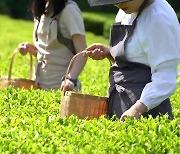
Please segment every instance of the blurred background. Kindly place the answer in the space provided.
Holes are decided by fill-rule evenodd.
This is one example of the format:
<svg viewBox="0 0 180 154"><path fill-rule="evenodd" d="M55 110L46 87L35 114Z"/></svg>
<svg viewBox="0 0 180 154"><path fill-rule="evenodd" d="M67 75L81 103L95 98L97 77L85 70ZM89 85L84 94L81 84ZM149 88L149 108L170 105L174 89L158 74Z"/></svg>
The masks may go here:
<svg viewBox="0 0 180 154"><path fill-rule="evenodd" d="M31 0L1 0L0 5L0 14L6 14L14 18L19 18L24 19L31 20L32 18L30 11L28 11L29 4ZM112 13L116 13L118 9L113 6L108 7L104 6L96 7L90 7L87 1L88 0L73 0L77 2L82 11L89 12L101 12ZM180 1L178 0L167 0L171 5L177 13L179 17L180 7Z"/></svg>

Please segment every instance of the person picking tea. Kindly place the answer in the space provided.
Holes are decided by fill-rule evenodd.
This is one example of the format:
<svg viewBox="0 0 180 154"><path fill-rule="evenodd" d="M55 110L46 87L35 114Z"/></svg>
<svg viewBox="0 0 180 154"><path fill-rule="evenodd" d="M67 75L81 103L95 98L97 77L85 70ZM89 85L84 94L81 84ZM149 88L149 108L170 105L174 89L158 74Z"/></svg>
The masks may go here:
<svg viewBox="0 0 180 154"><path fill-rule="evenodd" d="M109 72L109 77L110 85L109 89L108 110L107 114L111 119L114 115L124 121L126 117L130 117L139 118L141 115L145 117L149 115L153 117L160 115L168 114L169 118L173 118L172 108L169 97L175 92L177 83L176 82L176 78L178 74L178 65L180 62L180 26L176 15L173 9L166 0L88 0L89 4L92 6L112 4L119 8L116 18L116 23L113 24L111 28L110 39L110 47L97 43L91 45L85 50L87 50L84 56L88 56L96 60L100 60L107 58L113 62Z"/></svg>

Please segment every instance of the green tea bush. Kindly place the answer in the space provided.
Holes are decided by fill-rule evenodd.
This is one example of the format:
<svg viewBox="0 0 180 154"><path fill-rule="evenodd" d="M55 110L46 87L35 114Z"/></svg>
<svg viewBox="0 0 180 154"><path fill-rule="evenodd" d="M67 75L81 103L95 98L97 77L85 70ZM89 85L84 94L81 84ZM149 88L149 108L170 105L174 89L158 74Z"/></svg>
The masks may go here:
<svg viewBox="0 0 180 154"><path fill-rule="evenodd" d="M180 127L179 118L175 118L174 120L168 120L166 116L154 119L152 118L147 119L143 118L139 120L128 119L125 123L118 120L114 121L102 117L98 120L80 120L73 116L67 119L61 119L59 116L59 107L61 94L58 90L57 92L51 91L48 92L40 90L22 90L18 89L16 90L11 87L0 91L0 102L1 106L0 113L0 152L15 153L83 153L128 153L132 154L137 153L179 153L180 151L179 131Z"/></svg>
<svg viewBox="0 0 180 154"><path fill-rule="evenodd" d="M47 153L98 154L114 154L118 153L123 154L180 154L180 103L179 105L180 97L180 85L178 85L176 92L171 98L175 118L172 120L168 120L167 116L158 117L154 119L150 117L147 119L142 117L138 120L132 119L128 119L124 122L120 122L118 119L114 121L106 119L103 115L100 119L88 120L85 119L81 120L74 116L64 119L60 118L59 113L62 93L59 91L53 91L36 90L32 89L28 90L20 89L15 89L11 86L4 89L0 89L0 153L4 154L13 153ZM0 24L0 47L1 45L0 54L0 76L7 75L7 72L12 51L20 41L32 41L32 35L33 23L20 20L13 20L5 16L0 16L0 17L4 24ZM108 71L110 66L108 60L96 61L89 59L83 71L80 76L83 86L82 92L97 95L106 96L108 84ZM18 54L15 61L13 74L25 78L28 76L27 69L30 66L27 63L29 57ZM94 35L93 33L87 32L87 45L91 44L95 42L103 43L107 45L108 41L102 37Z"/></svg>

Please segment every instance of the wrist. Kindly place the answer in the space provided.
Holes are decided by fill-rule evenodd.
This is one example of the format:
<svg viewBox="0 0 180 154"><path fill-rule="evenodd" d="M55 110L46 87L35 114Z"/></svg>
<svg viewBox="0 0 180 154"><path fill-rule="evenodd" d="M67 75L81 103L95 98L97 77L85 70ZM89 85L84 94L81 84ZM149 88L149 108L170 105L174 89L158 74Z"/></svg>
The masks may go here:
<svg viewBox="0 0 180 154"><path fill-rule="evenodd" d="M69 79L72 83L73 81L74 86L78 85L77 84L77 79L68 77L67 79Z"/></svg>
<svg viewBox="0 0 180 154"><path fill-rule="evenodd" d="M73 78L69 77L66 78L71 81L71 83L72 81L75 87L77 84L78 79ZM65 79L65 76L63 76L61 80L62 81L66 80Z"/></svg>
<svg viewBox="0 0 180 154"><path fill-rule="evenodd" d="M135 110L135 111L139 113L139 115L141 115L146 112L148 111L148 110L147 106L142 103L143 102L137 101L131 108Z"/></svg>

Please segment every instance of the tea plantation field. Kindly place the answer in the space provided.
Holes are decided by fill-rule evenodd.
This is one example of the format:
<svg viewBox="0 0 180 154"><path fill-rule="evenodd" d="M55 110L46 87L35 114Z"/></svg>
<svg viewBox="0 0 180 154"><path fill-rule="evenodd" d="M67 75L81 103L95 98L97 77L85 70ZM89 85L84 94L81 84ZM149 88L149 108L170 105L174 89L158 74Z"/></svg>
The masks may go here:
<svg viewBox="0 0 180 154"><path fill-rule="evenodd" d="M59 113L61 98L61 91L55 91L31 90L15 89L9 87L5 89L0 89L0 153L6 154L13 153L21 154L22 153L41 153L53 153L102 154L110 153L115 154L180 154L180 85L178 85L176 92L171 98L175 119L170 121L166 116L154 119L150 118L148 119L142 118L138 120L128 119L124 122L109 120L102 116L99 120L80 120L73 116L67 119L62 119L59 117ZM7 76L11 55L13 51L21 41L28 41L32 42L32 37L33 23L29 21L17 20L11 19L6 16L0 15L0 76ZM106 96L108 84L108 75L109 63L107 60L99 61L94 61L89 59L83 71L80 76L83 85L82 90L83 93L97 95ZM18 53L15 58L12 75L13 77L28 78L29 68L29 56L22 56ZM108 44L109 41L100 36L95 36L94 34L87 32L87 44L90 45L91 43L98 42Z"/></svg>

